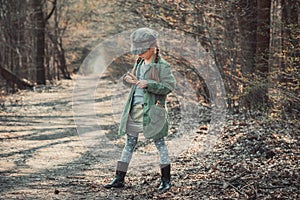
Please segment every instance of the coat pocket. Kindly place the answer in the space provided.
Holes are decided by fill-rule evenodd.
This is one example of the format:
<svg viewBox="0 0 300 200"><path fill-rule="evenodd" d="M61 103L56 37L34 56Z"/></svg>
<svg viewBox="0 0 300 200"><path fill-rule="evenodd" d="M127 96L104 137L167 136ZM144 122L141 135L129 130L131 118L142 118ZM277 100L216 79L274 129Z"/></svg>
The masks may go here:
<svg viewBox="0 0 300 200"><path fill-rule="evenodd" d="M162 106L158 105L152 105L150 108L149 113L150 123L144 127L144 136L149 139L153 138L161 132L167 122L167 112Z"/></svg>

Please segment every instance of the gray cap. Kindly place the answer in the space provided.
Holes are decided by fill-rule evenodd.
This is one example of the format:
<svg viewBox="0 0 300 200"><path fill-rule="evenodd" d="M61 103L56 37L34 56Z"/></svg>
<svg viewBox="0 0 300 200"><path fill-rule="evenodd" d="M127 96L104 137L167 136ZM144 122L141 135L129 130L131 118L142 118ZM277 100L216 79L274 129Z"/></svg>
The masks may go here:
<svg viewBox="0 0 300 200"><path fill-rule="evenodd" d="M136 30L130 35L131 45L131 52L136 55L141 54L147 51L148 47L149 48L157 42L158 32L149 28L140 28Z"/></svg>

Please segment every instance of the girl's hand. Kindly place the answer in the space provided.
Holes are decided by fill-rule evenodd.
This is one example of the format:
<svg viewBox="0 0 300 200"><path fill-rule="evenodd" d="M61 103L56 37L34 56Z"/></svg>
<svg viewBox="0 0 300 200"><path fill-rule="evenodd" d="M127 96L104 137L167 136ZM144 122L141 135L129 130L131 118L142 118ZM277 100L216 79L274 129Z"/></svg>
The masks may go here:
<svg viewBox="0 0 300 200"><path fill-rule="evenodd" d="M132 73L128 72L127 73L124 77L124 79L123 77L124 81L126 81L128 83L133 84L137 84L138 80L137 79Z"/></svg>
<svg viewBox="0 0 300 200"><path fill-rule="evenodd" d="M140 88L144 89L148 87L148 81L146 80L143 80L139 81L136 83Z"/></svg>

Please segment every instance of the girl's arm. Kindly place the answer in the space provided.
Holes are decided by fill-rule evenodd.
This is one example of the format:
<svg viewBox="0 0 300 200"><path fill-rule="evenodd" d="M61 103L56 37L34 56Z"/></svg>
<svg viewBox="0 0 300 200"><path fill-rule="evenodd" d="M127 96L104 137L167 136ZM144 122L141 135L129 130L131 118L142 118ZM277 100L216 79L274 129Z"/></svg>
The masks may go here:
<svg viewBox="0 0 300 200"><path fill-rule="evenodd" d="M148 80L147 89L148 92L160 95L166 95L172 91L175 87L175 79L172 74L171 71L171 69L169 65L164 65L160 71L159 75L160 79L160 83L155 80Z"/></svg>

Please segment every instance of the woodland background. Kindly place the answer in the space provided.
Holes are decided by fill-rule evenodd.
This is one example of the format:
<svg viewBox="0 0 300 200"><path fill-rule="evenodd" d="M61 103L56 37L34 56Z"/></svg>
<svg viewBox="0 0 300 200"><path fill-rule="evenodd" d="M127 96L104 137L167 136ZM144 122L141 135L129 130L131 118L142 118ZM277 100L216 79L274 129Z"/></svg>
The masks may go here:
<svg viewBox="0 0 300 200"><path fill-rule="evenodd" d="M216 145L214 152L200 160L194 155L180 157L174 166L180 166L174 174L174 190L160 196L147 188L142 191L138 188L131 191L117 194L114 198L148 199L179 199L183 197L193 199L273 199L300 199L299 139L300 91L299 85L300 79L300 30L299 26L300 0L232 0L228 1L218 0L156 0L152 1L140 0L111 0L92 1L84 0L23 0L0 0L0 113L2 122L9 123L5 117L13 105L18 104L19 99L12 99L11 96L25 90L38 91L42 88L55 87L60 80L71 80L79 72L82 61L95 46L108 37L129 29L146 26L154 28L164 27L175 30L180 34L194 37L207 51L211 53L224 81L227 96L226 100L228 111L225 129L222 133L220 143ZM197 90L198 102L209 109L211 103L207 87L204 82L187 60L175 57L167 52L163 52L164 56L178 72L184 75ZM133 56L127 54L114 60L108 71L112 79L118 77L132 66ZM83 186L80 181L76 182L82 190L75 186L70 186L72 190L87 191L85 187L93 192L108 195L88 180L88 184ZM200 126L197 134L206 134L207 126ZM1 142L10 141L10 132ZM145 175L147 181L152 180L150 175ZM132 177L131 181L136 181L138 177ZM3 181L0 186L6 187Z"/></svg>
<svg viewBox="0 0 300 200"><path fill-rule="evenodd" d="M78 69L82 60L97 42L103 40L106 36L136 27L157 25L177 30L185 34L193 36L207 51L212 52L216 63L226 84L227 102L230 109L236 110L258 108L266 109L280 117L296 117L299 113L299 0L266 0L250 1L246 0L228 1L142 1L118 1L111 3L104 1L95 2L87 1L47 1L43 0L33 1L9 1L1 0L1 38L1 56L0 60L1 78L1 95L13 92L20 88L32 87L36 84L44 84L62 78L70 79L72 73ZM85 29L93 30L92 35L85 35Z"/></svg>

